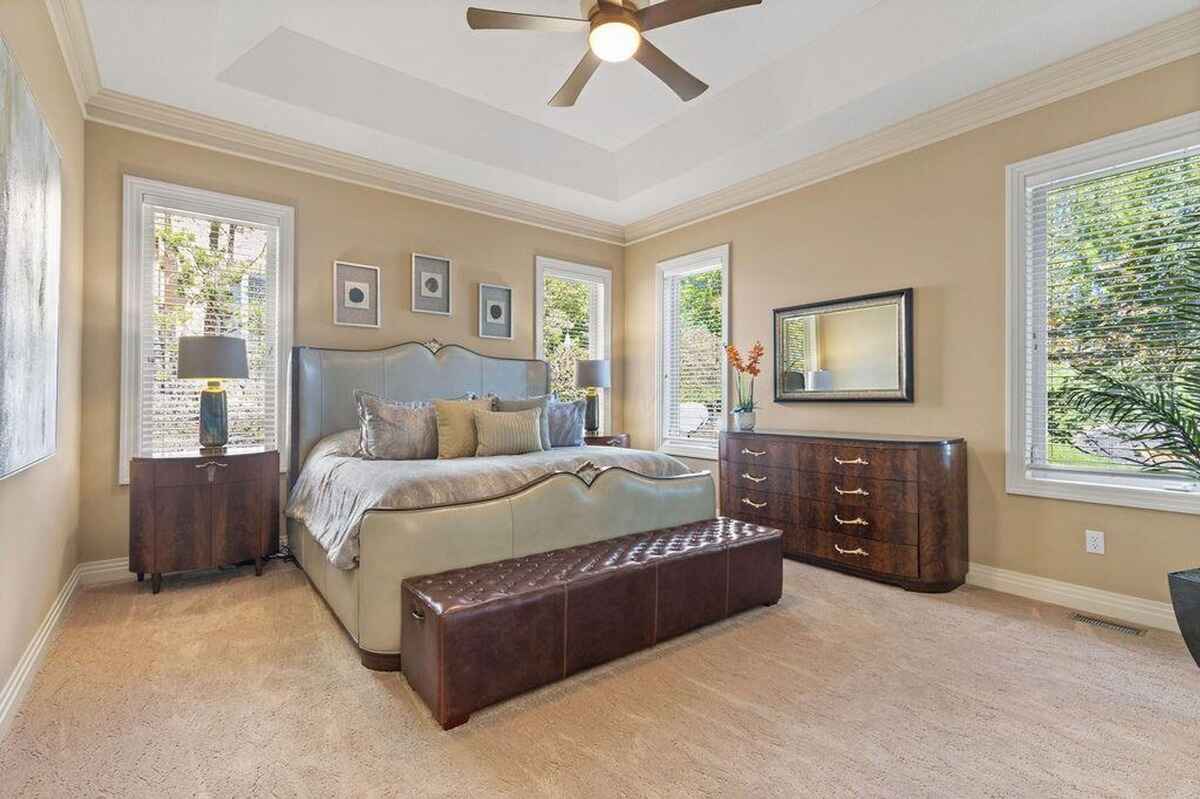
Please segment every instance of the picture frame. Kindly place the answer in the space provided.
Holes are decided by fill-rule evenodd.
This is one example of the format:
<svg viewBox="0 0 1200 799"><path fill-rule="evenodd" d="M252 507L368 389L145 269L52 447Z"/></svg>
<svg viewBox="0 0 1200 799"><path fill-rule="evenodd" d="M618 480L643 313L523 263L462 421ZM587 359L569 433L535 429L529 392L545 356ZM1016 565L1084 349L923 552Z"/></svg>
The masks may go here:
<svg viewBox="0 0 1200 799"><path fill-rule="evenodd" d="M333 265L332 301L334 325L369 328L380 328L382 320L381 301L381 269L376 266L346 261L334 260Z"/></svg>
<svg viewBox="0 0 1200 799"><path fill-rule="evenodd" d="M479 330L478 335L482 338L510 340L514 339L513 290L511 286L480 282L479 287Z"/></svg>
<svg viewBox="0 0 1200 799"><path fill-rule="evenodd" d="M412 253L412 286L411 309L414 313L426 313L451 317L453 308L452 300L454 287L452 267L452 262L450 258L419 253Z"/></svg>

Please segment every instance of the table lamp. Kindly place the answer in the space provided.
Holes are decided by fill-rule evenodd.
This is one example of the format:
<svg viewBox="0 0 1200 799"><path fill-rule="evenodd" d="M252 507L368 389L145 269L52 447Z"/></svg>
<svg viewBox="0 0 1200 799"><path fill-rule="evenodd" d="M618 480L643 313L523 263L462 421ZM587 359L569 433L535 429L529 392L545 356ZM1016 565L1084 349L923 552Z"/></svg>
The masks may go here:
<svg viewBox="0 0 1200 799"><path fill-rule="evenodd" d="M590 435L598 435L599 431L598 408L598 388L611 388L611 376L610 361L606 359L599 360L577 360L576 383L577 387L587 389L586 404L585 430Z"/></svg>
<svg viewBox="0 0 1200 799"><path fill-rule="evenodd" d="M179 357L177 375L179 379L200 379L208 382L200 394L199 440L202 453L223 451L228 440L227 400L222 380L249 378L245 340L239 337L223 336L185 336L179 338Z"/></svg>

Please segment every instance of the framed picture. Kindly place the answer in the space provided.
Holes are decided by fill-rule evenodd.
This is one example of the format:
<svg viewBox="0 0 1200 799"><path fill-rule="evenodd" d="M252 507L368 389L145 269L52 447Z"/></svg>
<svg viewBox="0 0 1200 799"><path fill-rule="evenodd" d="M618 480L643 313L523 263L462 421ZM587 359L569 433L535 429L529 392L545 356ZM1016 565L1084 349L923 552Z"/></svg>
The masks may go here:
<svg viewBox="0 0 1200 799"><path fill-rule="evenodd" d="M512 287L486 283L480 283L479 288L479 336L483 338L502 339L513 339L514 333Z"/></svg>
<svg viewBox="0 0 1200 799"><path fill-rule="evenodd" d="M412 311L417 312L444 315L448 316L452 314L452 264L449 258L414 253L412 257Z"/></svg>
<svg viewBox="0 0 1200 799"><path fill-rule="evenodd" d="M380 268L373 266L342 261L335 261L333 265L333 301L334 321L335 325L377 328L381 327L380 286Z"/></svg>

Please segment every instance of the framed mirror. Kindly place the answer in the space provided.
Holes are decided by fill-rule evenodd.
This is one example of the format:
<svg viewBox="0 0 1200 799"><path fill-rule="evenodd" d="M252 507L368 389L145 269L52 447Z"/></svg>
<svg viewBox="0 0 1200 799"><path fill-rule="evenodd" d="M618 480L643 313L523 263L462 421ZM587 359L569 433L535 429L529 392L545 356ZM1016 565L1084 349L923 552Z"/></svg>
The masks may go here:
<svg viewBox="0 0 1200 799"><path fill-rule="evenodd" d="M775 363L775 400L779 402L802 401L913 401L913 289L908 289L790 307L774 309Z"/></svg>

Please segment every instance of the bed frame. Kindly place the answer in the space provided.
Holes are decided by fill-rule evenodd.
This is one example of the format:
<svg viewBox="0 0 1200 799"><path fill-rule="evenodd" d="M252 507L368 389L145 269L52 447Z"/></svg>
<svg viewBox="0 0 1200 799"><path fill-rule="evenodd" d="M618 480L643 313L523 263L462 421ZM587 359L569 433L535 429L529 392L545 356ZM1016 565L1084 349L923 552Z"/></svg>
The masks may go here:
<svg viewBox="0 0 1200 799"><path fill-rule="evenodd" d="M663 478L646 477L620 467L598 471L584 468L578 473L553 473L508 495L477 502L415 510L369 510L360 526L358 568L344 571L333 566L302 523L287 519L289 545L300 565L359 648L363 665L376 670L399 670L401 649L401 581L406 578L713 518L716 506L714 483L708 472ZM292 352L289 485L293 485L310 450L324 436L358 426L354 391L361 388L391 400L408 401L491 393L508 398L542 395L549 392L549 365L542 360L489 357L457 345L433 343L410 342L370 352L296 346Z"/></svg>

